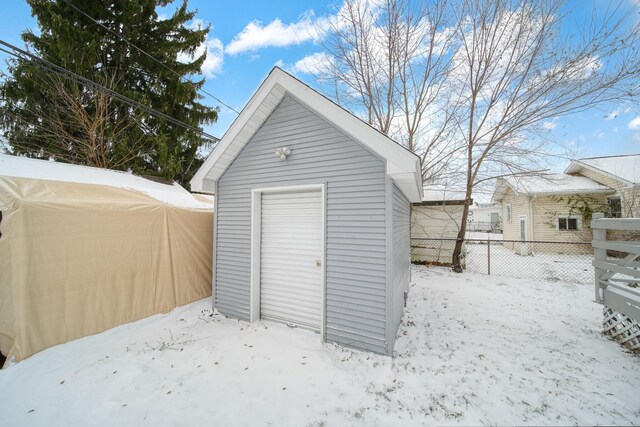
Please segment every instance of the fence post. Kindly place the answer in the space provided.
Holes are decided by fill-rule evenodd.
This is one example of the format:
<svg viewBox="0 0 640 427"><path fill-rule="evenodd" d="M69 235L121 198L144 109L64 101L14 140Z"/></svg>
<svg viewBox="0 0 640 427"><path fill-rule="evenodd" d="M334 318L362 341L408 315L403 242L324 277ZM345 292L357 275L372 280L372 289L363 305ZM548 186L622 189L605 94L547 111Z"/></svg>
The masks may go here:
<svg viewBox="0 0 640 427"><path fill-rule="evenodd" d="M491 265L490 246L490 237L488 234L487 239L487 246L488 264L488 275L490 275L491 271Z"/></svg>
<svg viewBox="0 0 640 427"><path fill-rule="evenodd" d="M604 213L594 213L591 224L591 228L593 237L592 245L594 254L594 261L606 261L607 256L606 249L596 248L595 245L598 242L602 242L606 241L606 229L599 228L595 227L598 220L604 218ZM603 303L600 289L601 289L600 278L602 276L603 270L594 265L595 302L602 304Z"/></svg>

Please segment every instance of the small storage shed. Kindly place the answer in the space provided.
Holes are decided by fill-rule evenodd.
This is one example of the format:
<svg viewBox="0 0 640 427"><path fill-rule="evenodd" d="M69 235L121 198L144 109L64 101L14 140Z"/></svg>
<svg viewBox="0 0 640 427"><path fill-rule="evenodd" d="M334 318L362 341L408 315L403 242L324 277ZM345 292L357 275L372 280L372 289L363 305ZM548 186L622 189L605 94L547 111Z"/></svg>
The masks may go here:
<svg viewBox="0 0 640 427"><path fill-rule="evenodd" d="M419 264L446 265L451 265L455 243L461 224L466 193L462 191L451 190L441 186L431 185L424 188L424 194L421 202L413 204L411 219L412 262Z"/></svg>
<svg viewBox="0 0 640 427"><path fill-rule="evenodd" d="M264 318L316 330L322 339L378 353L391 354L402 314L410 277L410 207L422 197L420 160L417 156L276 66L270 73L192 180L192 190L215 193L216 207L214 230L214 306L223 314L252 322Z"/></svg>
<svg viewBox="0 0 640 427"><path fill-rule="evenodd" d="M211 292L211 275L213 203L190 193L177 184L167 185L123 172L4 155L0 155L0 353L19 361L46 348L155 314L207 297Z"/></svg>

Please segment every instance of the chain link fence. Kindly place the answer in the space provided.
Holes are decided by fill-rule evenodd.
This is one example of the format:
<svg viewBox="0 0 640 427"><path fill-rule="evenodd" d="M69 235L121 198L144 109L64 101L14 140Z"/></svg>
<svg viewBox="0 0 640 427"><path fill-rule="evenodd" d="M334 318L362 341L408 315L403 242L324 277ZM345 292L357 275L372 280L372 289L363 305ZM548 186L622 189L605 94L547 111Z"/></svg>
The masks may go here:
<svg viewBox="0 0 640 427"><path fill-rule="evenodd" d="M463 240L462 263L466 271L502 276L582 283L593 281L593 250L590 242L561 242L539 241L497 240L501 235L494 234L486 239L467 239ZM420 264L439 265L450 265L456 239L424 239L411 238L412 262Z"/></svg>
<svg viewBox="0 0 640 427"><path fill-rule="evenodd" d="M485 222L481 221L475 222L469 222L467 225L467 231L471 232L478 231L476 232L497 233L502 233L502 226L501 221L489 221Z"/></svg>

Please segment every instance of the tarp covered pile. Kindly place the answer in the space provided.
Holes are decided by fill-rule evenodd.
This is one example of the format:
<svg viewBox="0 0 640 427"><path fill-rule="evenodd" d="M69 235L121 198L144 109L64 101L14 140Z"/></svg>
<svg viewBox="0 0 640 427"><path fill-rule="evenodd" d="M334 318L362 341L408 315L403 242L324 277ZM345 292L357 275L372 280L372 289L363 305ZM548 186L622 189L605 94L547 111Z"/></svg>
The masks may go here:
<svg viewBox="0 0 640 427"><path fill-rule="evenodd" d="M125 173L0 155L0 298L0 352L19 361L48 347L172 309L211 295L211 278L213 205L210 200L190 194L180 186L161 184Z"/></svg>

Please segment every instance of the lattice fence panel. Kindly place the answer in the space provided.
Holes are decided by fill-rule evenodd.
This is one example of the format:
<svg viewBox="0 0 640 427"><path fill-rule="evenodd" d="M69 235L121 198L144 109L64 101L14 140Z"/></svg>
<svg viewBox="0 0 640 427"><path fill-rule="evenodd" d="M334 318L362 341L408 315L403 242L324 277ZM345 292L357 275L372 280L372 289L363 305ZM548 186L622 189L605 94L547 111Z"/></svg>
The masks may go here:
<svg viewBox="0 0 640 427"><path fill-rule="evenodd" d="M603 324L603 333L610 336L616 341L629 350L639 355L640 355L640 324L636 321L625 315L610 308L605 306L603 310L604 317Z"/></svg>

